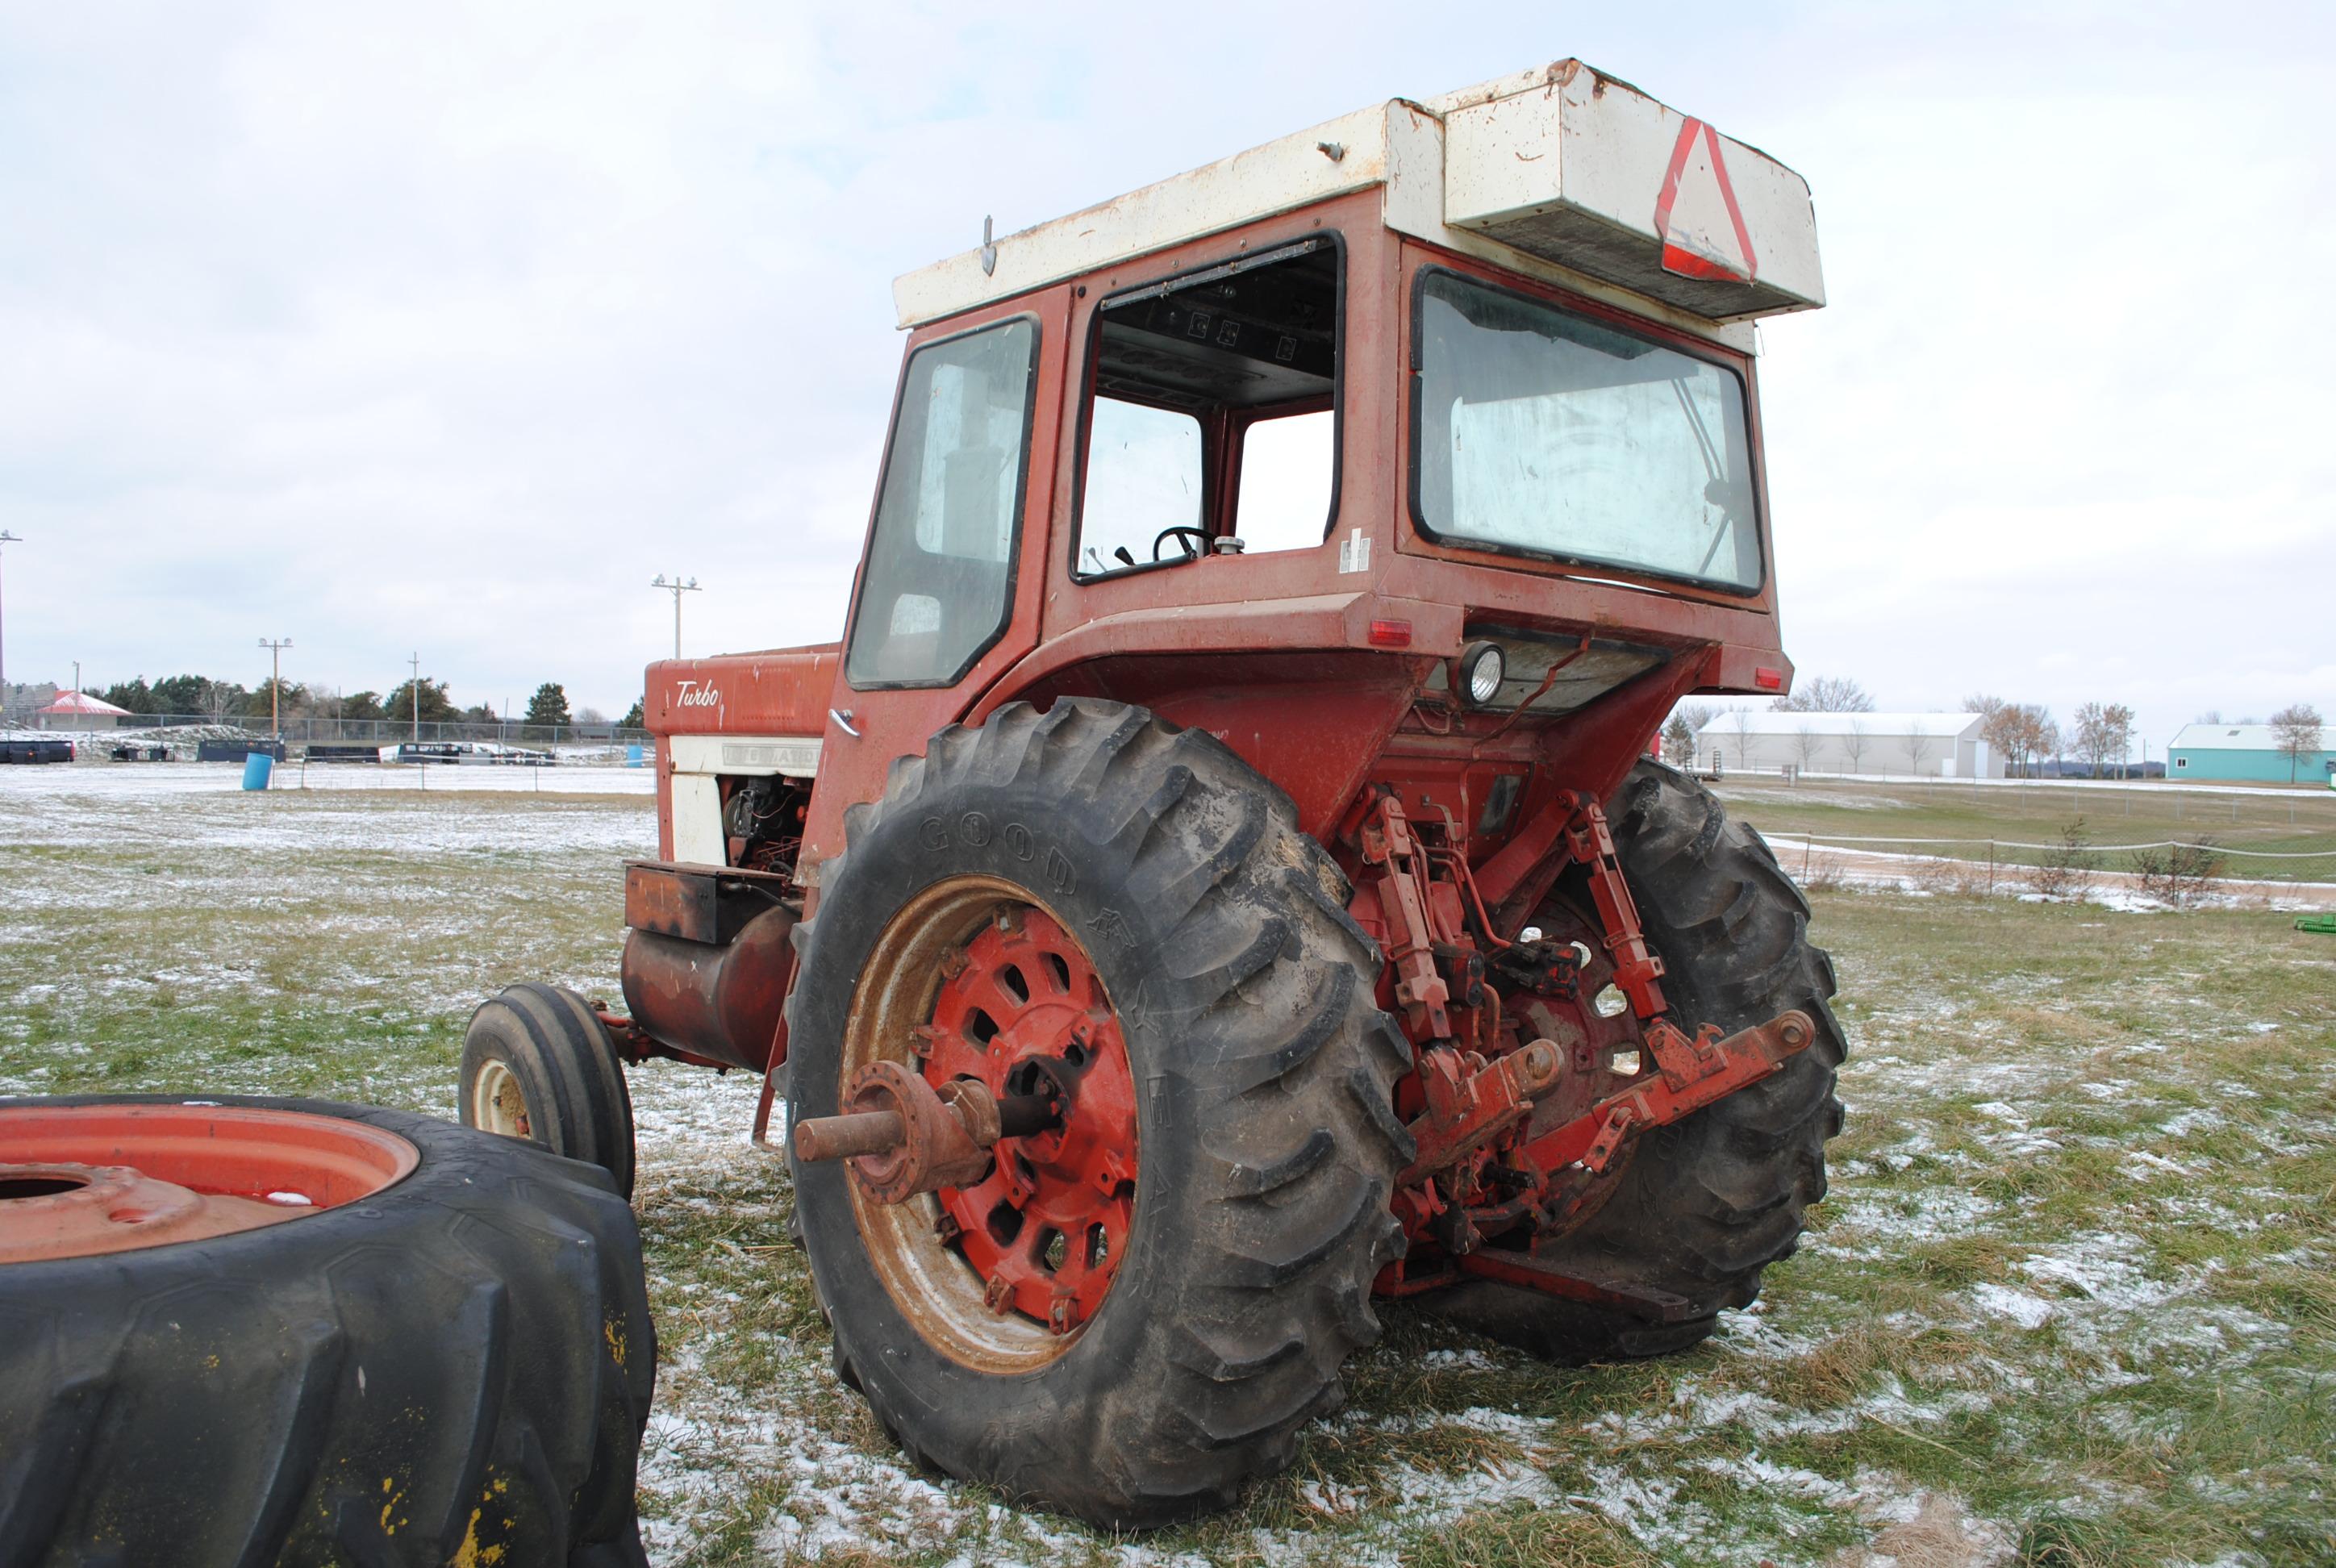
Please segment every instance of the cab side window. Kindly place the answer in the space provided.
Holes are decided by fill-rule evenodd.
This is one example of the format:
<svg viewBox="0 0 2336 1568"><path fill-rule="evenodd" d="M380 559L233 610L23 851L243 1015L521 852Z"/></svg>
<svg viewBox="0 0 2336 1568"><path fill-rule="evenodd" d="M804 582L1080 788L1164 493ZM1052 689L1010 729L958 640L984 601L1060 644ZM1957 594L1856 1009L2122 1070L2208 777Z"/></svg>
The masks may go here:
<svg viewBox="0 0 2336 1568"><path fill-rule="evenodd" d="M908 363L845 661L846 677L854 687L946 685L957 679L1003 631L1011 606L1013 570L1024 492L1037 336L1036 323L1017 318L919 348Z"/></svg>
<svg viewBox="0 0 2336 1568"><path fill-rule="evenodd" d="M1095 314L1074 566L1084 579L1215 554L1318 547L1329 534L1335 487L1341 252L1330 238L1314 238L1133 290L1106 300Z"/></svg>

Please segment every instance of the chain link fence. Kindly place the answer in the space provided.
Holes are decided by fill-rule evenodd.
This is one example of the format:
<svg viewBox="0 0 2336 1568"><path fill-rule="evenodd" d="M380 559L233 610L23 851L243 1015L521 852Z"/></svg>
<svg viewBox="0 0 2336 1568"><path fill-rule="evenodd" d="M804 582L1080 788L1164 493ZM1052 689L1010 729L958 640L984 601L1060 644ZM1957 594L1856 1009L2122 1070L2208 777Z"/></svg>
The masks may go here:
<svg viewBox="0 0 2336 1568"><path fill-rule="evenodd" d="M534 725L519 722L422 722L396 719L356 719L287 716L280 721L280 735L288 748L332 745L387 746L403 744L489 743L541 750L577 746L614 747L652 744L648 731L608 724ZM235 714L133 715L108 726L62 727L53 733L89 737L102 746L110 737L119 743L135 742L143 732L191 729L266 739L277 733L266 717Z"/></svg>

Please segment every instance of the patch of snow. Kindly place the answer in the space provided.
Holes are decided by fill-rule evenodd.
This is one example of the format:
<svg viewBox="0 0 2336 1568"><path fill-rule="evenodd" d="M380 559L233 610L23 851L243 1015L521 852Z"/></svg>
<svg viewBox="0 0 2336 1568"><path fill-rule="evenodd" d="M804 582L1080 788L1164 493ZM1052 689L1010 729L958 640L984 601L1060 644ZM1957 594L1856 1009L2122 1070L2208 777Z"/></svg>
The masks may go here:
<svg viewBox="0 0 2336 1568"><path fill-rule="evenodd" d="M2040 1328L2054 1316L2053 1304L2022 1291L1984 1282L1971 1288L1970 1294L1975 1305L1992 1315L2010 1319L2024 1329L2032 1330Z"/></svg>

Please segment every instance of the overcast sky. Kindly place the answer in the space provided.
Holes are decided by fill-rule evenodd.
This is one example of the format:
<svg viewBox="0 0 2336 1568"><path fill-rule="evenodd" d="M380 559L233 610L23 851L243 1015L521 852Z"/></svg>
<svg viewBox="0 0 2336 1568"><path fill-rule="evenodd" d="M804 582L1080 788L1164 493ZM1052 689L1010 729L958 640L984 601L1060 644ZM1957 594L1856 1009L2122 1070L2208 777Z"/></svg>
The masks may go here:
<svg viewBox="0 0 2336 1568"><path fill-rule="evenodd" d="M1983 5L1261 5L1027 8L540 5L78 5L0 0L0 493L9 678L106 681L188 670L259 682L258 637L293 637L287 677L353 690L393 686L414 650L460 701L521 704L538 681L563 680L574 702L620 711L671 636L657 571L695 575L685 645L696 653L826 639L839 631L899 356L891 278L976 241L985 212L1006 232L1391 95L1422 96L1574 54L1797 168L1815 190L1831 307L1763 327L1765 417L1786 646L1804 672L1853 675L1891 709L1950 706L1981 688L2068 710L2091 696L2132 703L2153 750L2200 709L2256 715L2297 699L2336 711L2336 382L2329 369L2336 213L2325 106L2336 45L2329 6L2064 5L2050 22Z"/></svg>

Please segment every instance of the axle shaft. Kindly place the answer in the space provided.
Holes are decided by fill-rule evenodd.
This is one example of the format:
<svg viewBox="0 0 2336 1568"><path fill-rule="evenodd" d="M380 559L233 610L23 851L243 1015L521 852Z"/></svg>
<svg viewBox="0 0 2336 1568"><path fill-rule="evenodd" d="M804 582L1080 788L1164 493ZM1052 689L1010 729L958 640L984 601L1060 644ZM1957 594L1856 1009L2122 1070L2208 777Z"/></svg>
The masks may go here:
<svg viewBox="0 0 2336 1568"><path fill-rule="evenodd" d="M847 1087L842 1114L797 1122L792 1134L794 1155L805 1164L845 1159L862 1190L881 1203L898 1203L916 1194L978 1181L989 1167L991 1148L1003 1137L1027 1136L1061 1125L1065 1106L1060 1097L1046 1094L997 1096L980 1081L961 1077L936 1086L900 1063L878 1060L857 1072Z"/></svg>
<svg viewBox="0 0 2336 1568"><path fill-rule="evenodd" d="M813 1119L796 1125L793 1135L793 1149L799 1160L816 1162L883 1153L897 1147L905 1138L905 1125L900 1114L891 1111L873 1111Z"/></svg>

